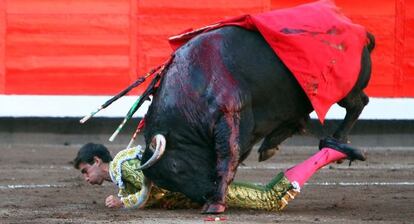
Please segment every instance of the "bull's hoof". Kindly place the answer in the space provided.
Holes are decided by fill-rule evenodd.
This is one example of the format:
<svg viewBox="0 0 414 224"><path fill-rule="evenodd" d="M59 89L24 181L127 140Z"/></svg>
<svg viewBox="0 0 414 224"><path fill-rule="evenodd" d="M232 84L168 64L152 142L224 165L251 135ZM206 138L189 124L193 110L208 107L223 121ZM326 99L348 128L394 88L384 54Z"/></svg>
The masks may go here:
<svg viewBox="0 0 414 224"><path fill-rule="evenodd" d="M336 150L345 154L350 161L349 165L351 165L351 162L355 160L365 161L366 160L366 156L364 152L356 148L352 147L347 144L343 143L336 139L331 137L327 137L324 139L320 140L319 146L319 150L320 149L327 147Z"/></svg>
<svg viewBox="0 0 414 224"><path fill-rule="evenodd" d="M219 214L224 212L226 208L226 206L224 204L220 203L207 203L203 206L202 210L202 214Z"/></svg>
<svg viewBox="0 0 414 224"><path fill-rule="evenodd" d="M267 149L263 151L259 152L259 162L265 161L266 160L270 158L274 155L275 155L278 149L277 147L275 148Z"/></svg>

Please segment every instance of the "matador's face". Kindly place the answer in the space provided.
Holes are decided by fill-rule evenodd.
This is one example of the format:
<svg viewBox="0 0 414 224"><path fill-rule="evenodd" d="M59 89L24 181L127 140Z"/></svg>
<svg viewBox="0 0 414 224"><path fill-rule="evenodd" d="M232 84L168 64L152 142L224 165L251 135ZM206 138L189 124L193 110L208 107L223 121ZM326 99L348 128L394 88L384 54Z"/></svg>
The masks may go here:
<svg viewBox="0 0 414 224"><path fill-rule="evenodd" d="M79 169L81 172L85 181L93 185L100 185L104 182L105 178L105 171L100 167L100 163L98 162L94 162L92 165L87 163L80 163L79 165Z"/></svg>

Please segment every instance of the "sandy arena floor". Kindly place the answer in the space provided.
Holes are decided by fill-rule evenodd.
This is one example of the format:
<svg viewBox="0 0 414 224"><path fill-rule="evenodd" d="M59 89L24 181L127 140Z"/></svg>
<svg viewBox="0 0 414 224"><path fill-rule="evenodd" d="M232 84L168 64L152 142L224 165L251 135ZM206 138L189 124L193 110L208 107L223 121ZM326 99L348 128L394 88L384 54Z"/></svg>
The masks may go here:
<svg viewBox="0 0 414 224"><path fill-rule="evenodd" d="M104 206L104 200L107 195L117 193L116 188L110 182L100 186L91 186L83 182L79 172L73 168L69 162L73 159L80 145L46 144L34 144L20 143L6 144L2 143L0 149L0 223L195 223L205 223L204 218L213 216L201 215L199 210L168 210L156 209L134 210L119 210L109 209ZM294 201L281 213L229 208L221 217L227 218L220 223L414 223L414 148L387 148L371 147L366 149L368 153L368 161L355 163L349 168L347 163L333 165L323 169L313 177ZM239 170L236 179L265 183L279 172L303 160L317 150L316 146L302 147L285 146L270 162L258 163L254 152ZM120 150L121 146L109 145L113 154Z"/></svg>

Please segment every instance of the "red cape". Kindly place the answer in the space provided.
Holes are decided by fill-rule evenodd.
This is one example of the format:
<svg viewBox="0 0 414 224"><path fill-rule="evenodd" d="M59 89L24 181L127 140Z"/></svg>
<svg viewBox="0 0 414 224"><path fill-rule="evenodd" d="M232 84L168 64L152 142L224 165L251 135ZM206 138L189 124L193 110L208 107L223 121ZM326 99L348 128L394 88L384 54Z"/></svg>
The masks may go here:
<svg viewBox="0 0 414 224"><path fill-rule="evenodd" d="M286 9L282 9L253 15L245 15L229 19L195 30L191 30L169 38L170 45L175 50L197 35L204 32L224 26L233 25L260 32L271 47L293 74L307 95L321 123L323 123L327 112L331 106L345 97L351 90L357 80L360 69L362 50L367 40L365 28L352 22L339 12L338 8L329 0L323 0Z"/></svg>

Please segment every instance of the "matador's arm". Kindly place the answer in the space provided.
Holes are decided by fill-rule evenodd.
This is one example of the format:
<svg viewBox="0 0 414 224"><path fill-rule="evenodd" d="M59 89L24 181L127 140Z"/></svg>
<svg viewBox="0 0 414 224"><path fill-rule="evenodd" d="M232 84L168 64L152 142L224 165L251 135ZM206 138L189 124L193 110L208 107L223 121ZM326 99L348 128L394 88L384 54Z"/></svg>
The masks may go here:
<svg viewBox="0 0 414 224"><path fill-rule="evenodd" d="M138 204L138 200L143 180L143 172L136 170L137 160L131 160L125 161L122 165L122 177L125 187L120 189L118 195L123 203L125 208L136 208ZM172 192L153 186L149 198L146 203L144 207L156 207L172 209L177 208L192 208L201 206L193 202L182 194L177 192Z"/></svg>

